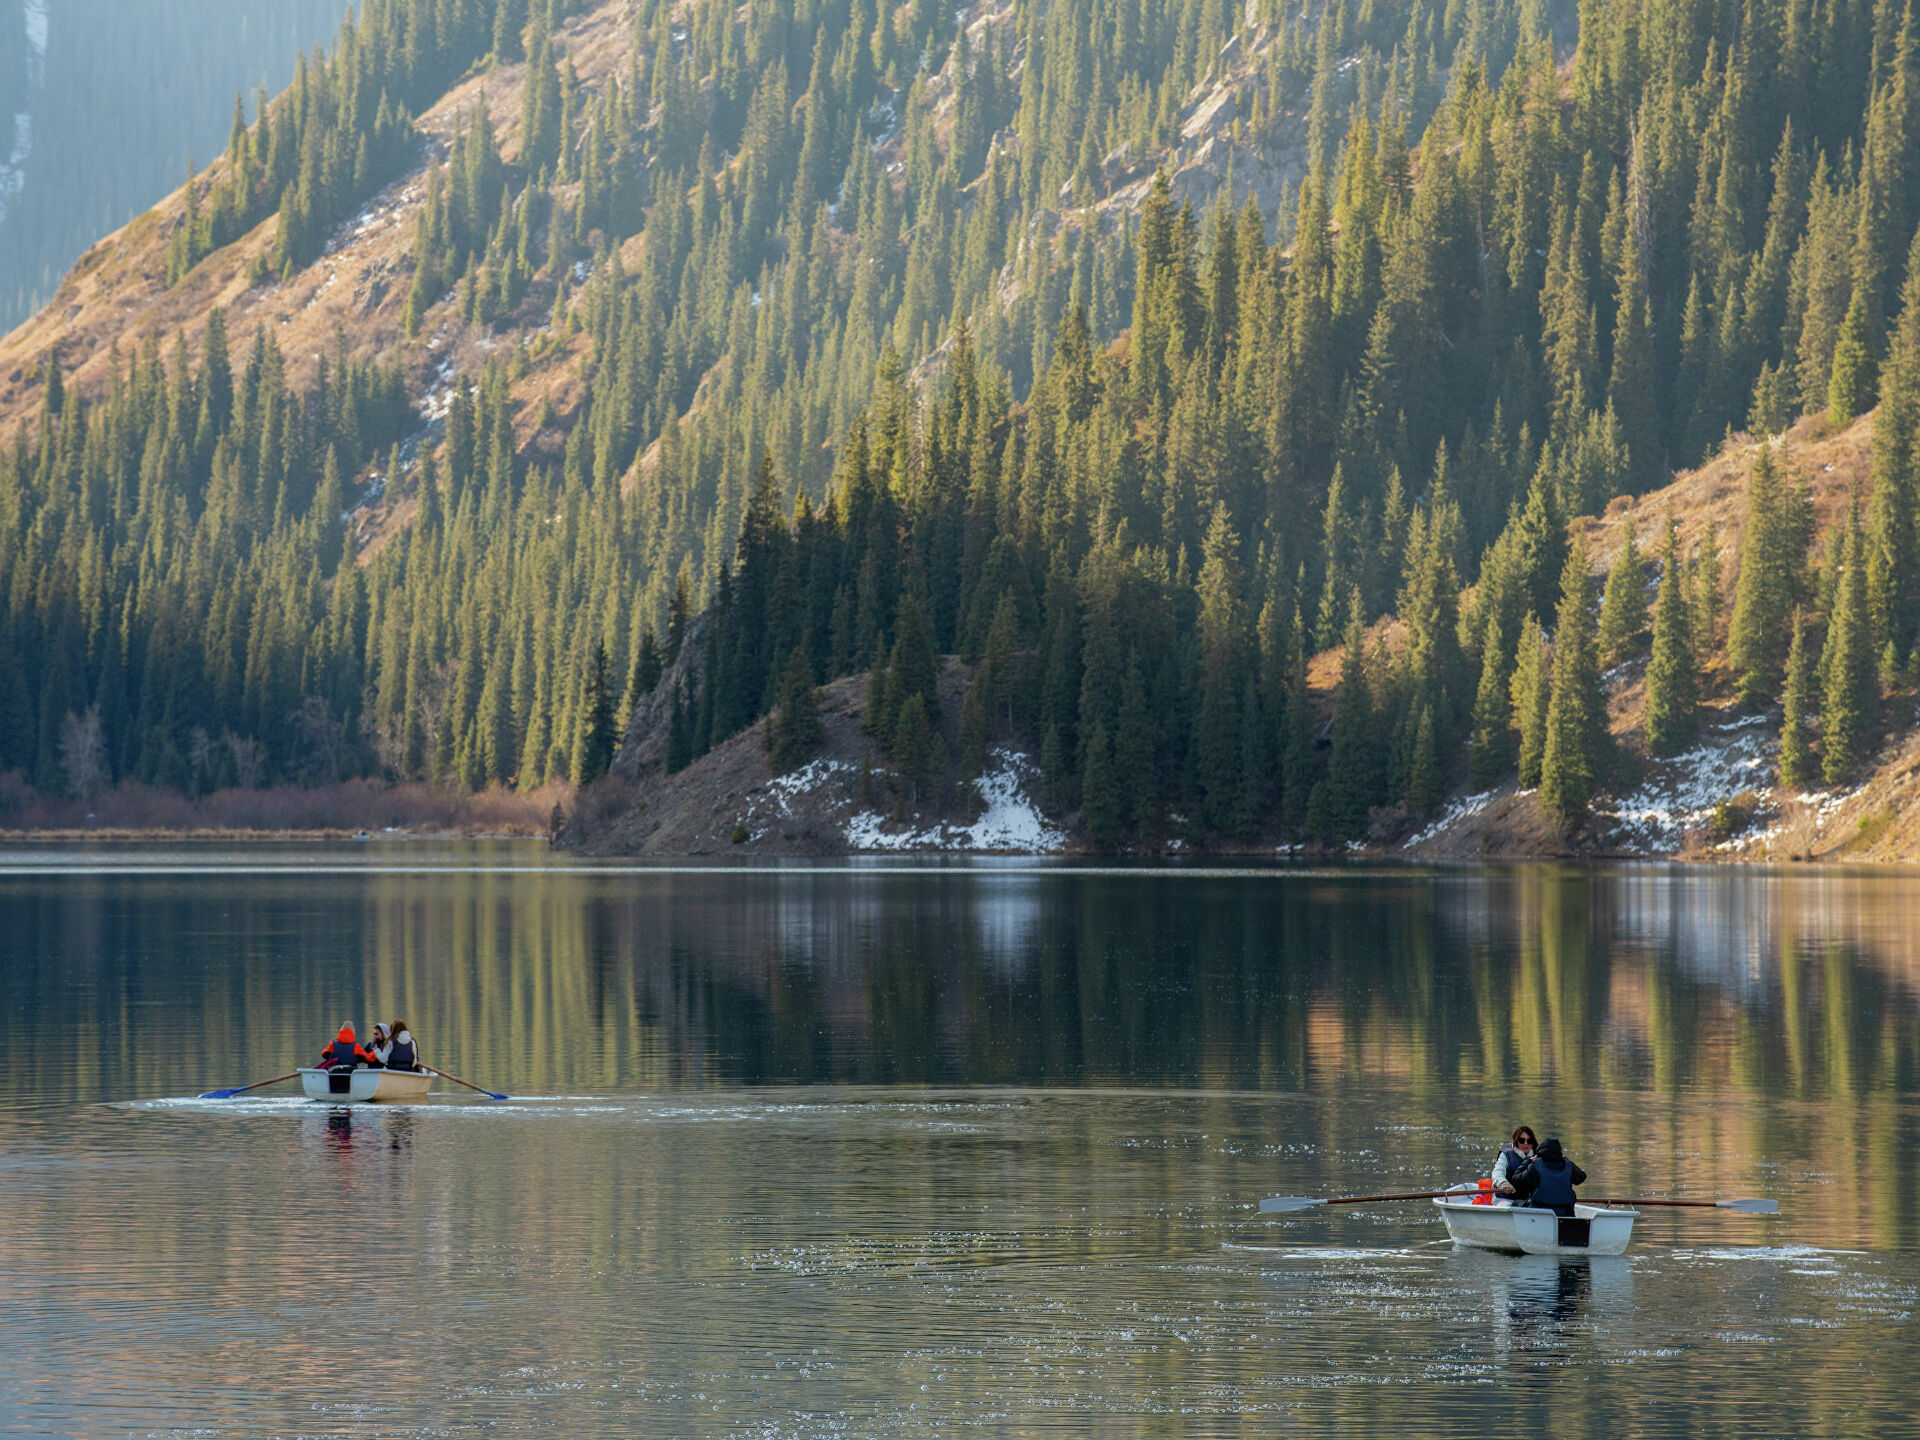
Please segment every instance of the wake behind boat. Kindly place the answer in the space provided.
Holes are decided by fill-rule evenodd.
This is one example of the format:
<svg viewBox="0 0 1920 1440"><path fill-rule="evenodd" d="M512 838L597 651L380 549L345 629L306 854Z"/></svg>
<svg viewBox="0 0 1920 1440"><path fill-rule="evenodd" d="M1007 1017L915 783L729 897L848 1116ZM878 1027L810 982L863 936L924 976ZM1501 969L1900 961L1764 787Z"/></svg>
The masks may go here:
<svg viewBox="0 0 1920 1440"><path fill-rule="evenodd" d="M355 1069L303 1067L298 1072L304 1092L310 1099L336 1102L403 1102L423 1100L431 1090L435 1075L432 1071L410 1071L365 1067Z"/></svg>

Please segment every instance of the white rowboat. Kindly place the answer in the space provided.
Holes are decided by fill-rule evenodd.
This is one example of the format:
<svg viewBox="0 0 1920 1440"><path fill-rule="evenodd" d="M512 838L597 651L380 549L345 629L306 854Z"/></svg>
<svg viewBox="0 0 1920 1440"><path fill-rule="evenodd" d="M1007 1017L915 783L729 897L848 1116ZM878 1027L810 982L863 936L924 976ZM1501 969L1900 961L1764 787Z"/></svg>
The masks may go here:
<svg viewBox="0 0 1920 1440"><path fill-rule="evenodd" d="M1458 1196L1433 1199L1455 1244L1512 1253L1570 1256L1592 1255L1615 1256L1625 1252L1639 1211L1576 1203L1573 1217L1563 1217L1550 1210L1511 1206L1504 1203L1474 1204L1469 1191Z"/></svg>
<svg viewBox="0 0 1920 1440"><path fill-rule="evenodd" d="M335 1102L416 1101L426 1098L436 1076L430 1071L405 1071L364 1067L350 1070L329 1070L321 1068L303 1068L298 1071L305 1094L310 1099Z"/></svg>

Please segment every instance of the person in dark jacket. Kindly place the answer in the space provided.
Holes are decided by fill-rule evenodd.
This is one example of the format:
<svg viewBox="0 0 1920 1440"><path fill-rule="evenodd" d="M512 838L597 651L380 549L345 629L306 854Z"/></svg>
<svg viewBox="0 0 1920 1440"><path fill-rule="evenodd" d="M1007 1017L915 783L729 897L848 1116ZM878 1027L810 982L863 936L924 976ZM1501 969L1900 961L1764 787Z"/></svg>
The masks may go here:
<svg viewBox="0 0 1920 1440"><path fill-rule="evenodd" d="M358 1043L352 1024L348 1022L342 1025L334 1040L323 1051L319 1064L321 1068L334 1069L376 1064L374 1056Z"/></svg>
<svg viewBox="0 0 1920 1440"><path fill-rule="evenodd" d="M391 1039L386 1061L387 1069L415 1071L420 1068L417 1045L403 1020L392 1021L389 1032Z"/></svg>
<svg viewBox="0 0 1920 1440"><path fill-rule="evenodd" d="M1586 1172L1564 1155L1558 1137L1548 1136L1531 1161L1509 1177L1519 1197L1516 1203L1538 1208L1548 1208L1563 1216L1573 1216L1576 1199L1575 1188L1587 1181Z"/></svg>

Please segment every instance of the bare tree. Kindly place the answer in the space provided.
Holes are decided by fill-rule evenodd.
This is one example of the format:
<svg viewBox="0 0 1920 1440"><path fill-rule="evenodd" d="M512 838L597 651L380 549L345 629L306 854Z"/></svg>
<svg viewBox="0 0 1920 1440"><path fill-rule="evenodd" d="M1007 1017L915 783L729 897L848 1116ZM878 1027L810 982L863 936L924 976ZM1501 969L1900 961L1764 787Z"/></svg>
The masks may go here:
<svg viewBox="0 0 1920 1440"><path fill-rule="evenodd" d="M435 665L422 686L417 702L417 714L421 731L422 755L422 771L430 781L436 781L440 775L442 730L446 725L452 708L459 665L451 657Z"/></svg>
<svg viewBox="0 0 1920 1440"><path fill-rule="evenodd" d="M374 753L376 761L390 778L397 780L404 778L406 759L406 725L404 716L396 715L383 722L376 719L375 691L370 683L364 688L361 708L360 727Z"/></svg>
<svg viewBox="0 0 1920 1440"><path fill-rule="evenodd" d="M194 726L189 733L187 756L195 782L199 785L210 786L216 746L213 739L204 727Z"/></svg>
<svg viewBox="0 0 1920 1440"><path fill-rule="evenodd" d="M63 718L58 746L61 768L70 793L83 801L90 800L109 778L99 709L97 703L78 713L70 712Z"/></svg>
<svg viewBox="0 0 1920 1440"><path fill-rule="evenodd" d="M332 784L339 778L344 740L344 725L334 719L329 702L324 697L310 696L288 717L300 742L295 766L299 783L308 786Z"/></svg>
<svg viewBox="0 0 1920 1440"><path fill-rule="evenodd" d="M263 748L256 738L249 736L240 736L230 731L223 738L231 753L234 762L236 784L243 789L258 788L264 776L265 756Z"/></svg>

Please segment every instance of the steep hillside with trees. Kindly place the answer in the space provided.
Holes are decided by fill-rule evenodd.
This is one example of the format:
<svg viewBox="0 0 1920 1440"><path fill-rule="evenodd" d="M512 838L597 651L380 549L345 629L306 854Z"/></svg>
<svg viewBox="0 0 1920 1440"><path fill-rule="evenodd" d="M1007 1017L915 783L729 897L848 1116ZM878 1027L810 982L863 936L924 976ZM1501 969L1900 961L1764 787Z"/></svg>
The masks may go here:
<svg viewBox="0 0 1920 1440"><path fill-rule="evenodd" d="M997 746L1030 748L1047 804L1097 844L1359 838L1432 811L1451 790L1516 775L1569 835L1636 761L1608 724L1611 675L1646 651L1648 750L1684 748L1719 656L1743 706L1777 704L1801 633L1795 726L1830 784L1870 764L1891 694L1911 686L1919 618L1913 442L1920 384L1918 32L1890 0L1673 5L1587 0L1575 23L1534 5L1107 3L880 13L861 5L369 0L327 59L235 125L226 156L172 204L83 262L62 299L0 350L0 411L27 418L0 469L0 588L11 677L0 681L0 763L51 789L72 778L64 736L98 732L102 771L180 787L221 784L238 740L273 778L378 772L470 788L641 773L629 715L665 725L660 768L674 771L831 676L869 675L864 721L898 788L968 777ZM1600 586L1573 522L1709 456L1731 431L1776 434L1814 411L1841 427L1878 406L1873 466L1850 515L1821 535L1791 448L1760 453L1738 555L1668 537L1661 513ZM958 716L940 715L940 655L974 667ZM313 306L343 337L312 345Z"/></svg>

